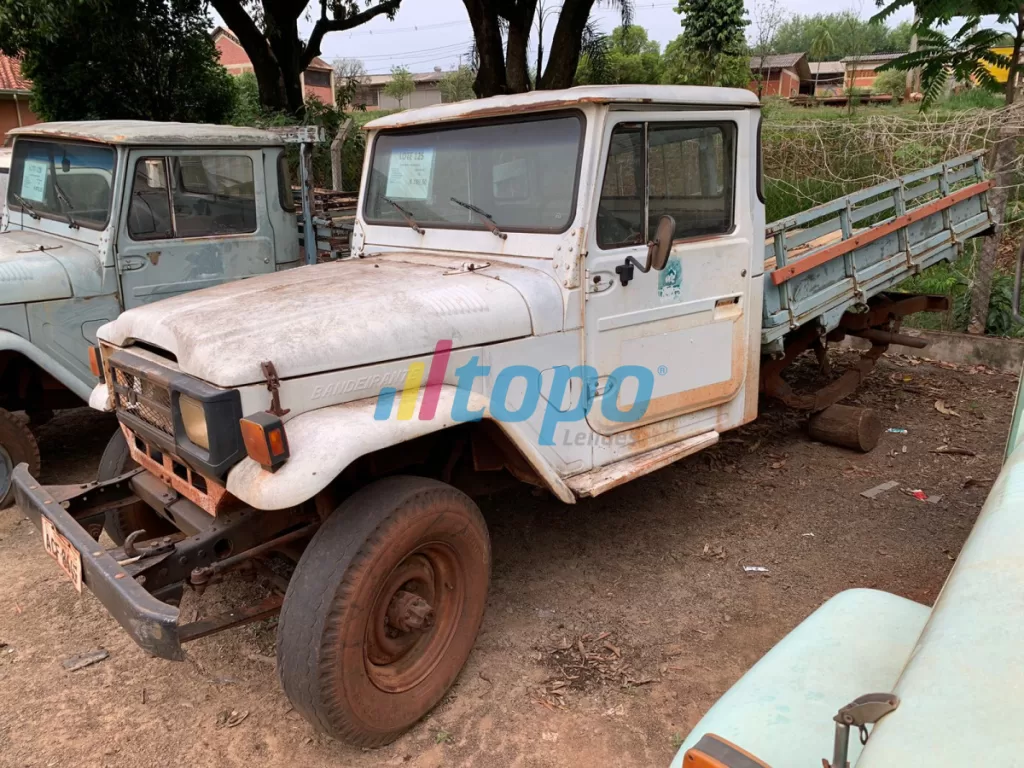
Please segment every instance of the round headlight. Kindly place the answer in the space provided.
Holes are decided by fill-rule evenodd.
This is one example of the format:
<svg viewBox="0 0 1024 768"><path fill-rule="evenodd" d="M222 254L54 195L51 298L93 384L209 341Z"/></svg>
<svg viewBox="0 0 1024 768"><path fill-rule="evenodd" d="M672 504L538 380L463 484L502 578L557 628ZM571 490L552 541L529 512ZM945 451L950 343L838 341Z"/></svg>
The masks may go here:
<svg viewBox="0 0 1024 768"><path fill-rule="evenodd" d="M186 435L193 444L209 451L209 439L205 411L202 403L182 393L179 397L179 409Z"/></svg>

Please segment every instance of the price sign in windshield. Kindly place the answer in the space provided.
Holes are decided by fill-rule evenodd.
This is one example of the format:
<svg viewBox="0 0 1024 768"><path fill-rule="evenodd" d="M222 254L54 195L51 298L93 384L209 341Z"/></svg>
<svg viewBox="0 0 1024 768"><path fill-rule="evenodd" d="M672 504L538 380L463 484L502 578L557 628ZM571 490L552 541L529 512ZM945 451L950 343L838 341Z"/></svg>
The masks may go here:
<svg viewBox="0 0 1024 768"><path fill-rule="evenodd" d="M434 160L434 149L419 149L417 150L396 150L391 153L386 193L388 197L400 199L417 200L426 200L429 194Z"/></svg>
<svg viewBox="0 0 1024 768"><path fill-rule="evenodd" d="M46 184L49 171L49 163L44 160L26 159L24 162L20 194L25 199L37 202L44 202L46 198Z"/></svg>

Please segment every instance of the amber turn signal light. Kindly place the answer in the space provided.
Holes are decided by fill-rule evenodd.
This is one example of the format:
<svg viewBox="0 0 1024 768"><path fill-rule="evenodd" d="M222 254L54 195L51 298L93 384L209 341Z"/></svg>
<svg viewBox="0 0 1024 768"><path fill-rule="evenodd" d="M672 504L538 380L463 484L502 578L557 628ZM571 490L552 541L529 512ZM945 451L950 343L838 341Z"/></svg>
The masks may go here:
<svg viewBox="0 0 1024 768"><path fill-rule="evenodd" d="M768 765L736 745L716 735L708 733L701 738L697 744L686 752L682 764L683 768L771 768Z"/></svg>
<svg viewBox="0 0 1024 768"><path fill-rule="evenodd" d="M280 418L268 412L260 412L240 420L240 424L243 440L248 456L265 468L275 472L290 456L289 448L283 424Z"/></svg>
<svg viewBox="0 0 1024 768"><path fill-rule="evenodd" d="M89 364L91 372L98 378L103 378L103 370L100 350L98 346L90 346L88 352Z"/></svg>

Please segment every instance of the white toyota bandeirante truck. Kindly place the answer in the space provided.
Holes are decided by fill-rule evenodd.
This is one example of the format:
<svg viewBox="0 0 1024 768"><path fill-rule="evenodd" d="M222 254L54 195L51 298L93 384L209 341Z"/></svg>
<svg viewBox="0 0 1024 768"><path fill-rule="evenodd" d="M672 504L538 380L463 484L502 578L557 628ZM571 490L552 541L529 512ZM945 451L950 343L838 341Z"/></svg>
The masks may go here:
<svg viewBox="0 0 1024 768"><path fill-rule="evenodd" d="M281 682L294 707L325 733L361 745L385 744L416 722L442 697L467 660L483 617L491 565L488 532L471 494L492 492L505 477L546 489L566 503L593 496L716 443L721 433L756 418L759 389L812 412L825 409L854 387L889 342L912 343L896 327L902 314L945 306L941 298L886 293L888 287L923 267L957 255L964 241L990 228L980 156L966 156L846 197L765 228L760 182L758 100L748 91L680 86L613 86L530 93L405 111L370 123L351 259L255 277L132 309L99 330L103 377L90 402L117 414L129 451L105 463L98 483L42 488L23 465L13 471L17 502L42 530L44 545L80 590L85 584L144 650L181 660L183 642L279 612L277 653ZM847 334L869 338L874 346L852 370L817 393L797 394L778 375L798 353ZM178 625L183 590L201 591L236 570L255 574L269 587L266 599L219 617ZM870 443L862 419L833 418L840 441ZM101 526L112 521L131 534L109 552L96 543Z"/></svg>

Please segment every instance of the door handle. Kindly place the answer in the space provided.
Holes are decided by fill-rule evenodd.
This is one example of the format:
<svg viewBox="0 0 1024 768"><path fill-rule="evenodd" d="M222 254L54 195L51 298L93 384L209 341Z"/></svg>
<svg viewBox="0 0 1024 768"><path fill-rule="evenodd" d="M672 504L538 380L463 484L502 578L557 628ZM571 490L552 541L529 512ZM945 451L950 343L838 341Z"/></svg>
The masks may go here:
<svg viewBox="0 0 1024 768"><path fill-rule="evenodd" d="M118 264L119 272L124 272L137 270L142 268L145 266L146 260L143 256L137 255L129 255L118 258Z"/></svg>

